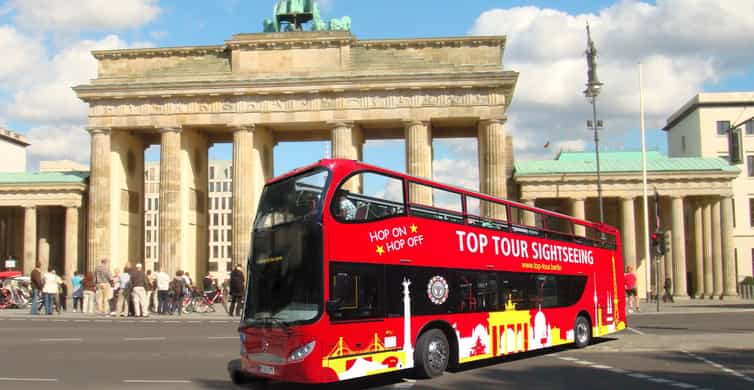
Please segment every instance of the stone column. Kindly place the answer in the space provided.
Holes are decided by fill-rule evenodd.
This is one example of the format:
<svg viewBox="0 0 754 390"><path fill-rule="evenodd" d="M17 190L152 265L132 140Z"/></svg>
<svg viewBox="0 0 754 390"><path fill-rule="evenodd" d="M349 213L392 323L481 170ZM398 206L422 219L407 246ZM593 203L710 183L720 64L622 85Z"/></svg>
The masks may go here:
<svg viewBox="0 0 754 390"><path fill-rule="evenodd" d="M181 149L181 128L164 128L160 130L161 136L159 193L159 268L173 276L181 264L181 239L181 201L180 197L181 169L180 153Z"/></svg>
<svg viewBox="0 0 754 390"><path fill-rule="evenodd" d="M67 281L70 281L74 271L77 270L78 258L78 245L79 213L79 207L66 207L65 220L65 243L64 266L64 274Z"/></svg>
<svg viewBox="0 0 754 390"><path fill-rule="evenodd" d="M432 178L432 138L431 129L428 121L405 121L406 163L406 170L409 175L430 179ZM429 187L409 186L409 201L412 203L432 205L432 193Z"/></svg>
<svg viewBox="0 0 754 390"><path fill-rule="evenodd" d="M683 210L683 197L677 196L672 196L672 236L673 258L673 297L684 298L688 297L686 277L685 238L685 234Z"/></svg>
<svg viewBox="0 0 754 390"><path fill-rule="evenodd" d="M712 205L709 201L705 201L702 214L703 220L703 242L704 246L703 251L703 297L713 297L713 262L712 258L713 254L712 243L713 243L712 226Z"/></svg>
<svg viewBox="0 0 754 390"><path fill-rule="evenodd" d="M695 246L694 269L694 275L693 298L703 298L704 292L704 265L703 267L704 259L703 216L703 205L698 202L694 204L694 242Z"/></svg>
<svg viewBox="0 0 754 390"><path fill-rule="evenodd" d="M621 198L621 212L622 216L621 221L621 230L623 247L624 265L633 267L634 271L636 270L636 237L635 214L635 197L628 197L626 198Z"/></svg>
<svg viewBox="0 0 754 390"><path fill-rule="evenodd" d="M38 223L37 230L37 243L38 241L37 258L43 272L47 272L50 262L50 242L51 230L50 221L51 215L49 207L37 207L37 219Z"/></svg>
<svg viewBox="0 0 754 390"><path fill-rule="evenodd" d="M24 230L24 248L23 269L24 275L29 275L34 268L37 261L37 212L36 207L32 206L33 207L25 207Z"/></svg>
<svg viewBox="0 0 754 390"><path fill-rule="evenodd" d="M481 120L478 125L478 153L479 175L479 184L480 192L484 193L500 198L507 198L506 141L506 136L504 128L504 121L500 119ZM490 204L485 202L484 210L481 210L483 216L499 219L504 219L505 215L505 208Z"/></svg>
<svg viewBox="0 0 754 390"><path fill-rule="evenodd" d="M361 159L364 140L362 131L358 126L354 126L353 122L348 122L342 121L332 123L332 135L331 139L332 151L332 158L355 160ZM358 193L362 192L362 183L356 180L349 180L348 184L351 187L346 190Z"/></svg>
<svg viewBox="0 0 754 390"><path fill-rule="evenodd" d="M733 217L732 204L733 200L732 196L723 196L721 200L721 219L722 235L721 239L723 259L723 272L721 273L723 277L723 296L737 296L736 283L735 254L735 246L733 228Z"/></svg>
<svg viewBox="0 0 754 390"><path fill-rule="evenodd" d="M573 217L581 220L585 219L585 198L571 198L570 201L571 213ZM574 234L577 236L586 237L586 227L582 225L574 225Z"/></svg>
<svg viewBox="0 0 754 390"><path fill-rule="evenodd" d="M522 224L528 226L536 226L535 214L533 212L520 210L523 212L523 216L518 216ZM531 207L535 207L535 199L522 199L521 202Z"/></svg>
<svg viewBox="0 0 754 390"><path fill-rule="evenodd" d="M110 184L111 178L111 130L106 128L90 128L91 140L91 170L89 183L88 238L88 248L87 271L93 271L102 259L109 258L111 247L111 207L110 202L111 188Z"/></svg>
<svg viewBox="0 0 754 390"><path fill-rule="evenodd" d="M713 200L712 211L712 269L711 269L713 277L713 295L709 298L720 297L723 292L723 274L722 244L721 240L722 236L721 229L721 221L720 198Z"/></svg>

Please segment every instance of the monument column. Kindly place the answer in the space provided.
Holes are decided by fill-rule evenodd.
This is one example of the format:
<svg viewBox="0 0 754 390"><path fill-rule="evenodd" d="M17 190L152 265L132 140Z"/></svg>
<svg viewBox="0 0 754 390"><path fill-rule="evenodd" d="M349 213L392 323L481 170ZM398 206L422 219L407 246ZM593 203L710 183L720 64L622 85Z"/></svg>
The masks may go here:
<svg viewBox="0 0 754 390"><path fill-rule="evenodd" d="M340 121L332 123L331 145L332 147L332 158L355 160L362 160L363 144L364 142L363 133L358 126L354 126L353 122ZM346 189L352 192L361 193L361 183L355 180L349 180L351 187Z"/></svg>
<svg viewBox="0 0 754 390"><path fill-rule="evenodd" d="M570 201L571 213L573 217L581 220L585 219L585 198L571 198ZM576 224L574 227L574 235L584 237L586 236L586 226Z"/></svg>
<svg viewBox="0 0 754 390"><path fill-rule="evenodd" d="M621 220L622 224L621 228L623 247L624 262L625 266L632 266L635 273L637 264L636 257L636 238L635 215L635 197L627 197L625 198L621 198L621 210L622 216Z"/></svg>
<svg viewBox="0 0 754 390"><path fill-rule="evenodd" d="M723 196L721 200L722 234L721 243L722 241L723 267L723 272L721 273L723 277L723 296L737 296L736 283L735 254L735 245L733 233L733 214L732 207L733 201L732 196Z"/></svg>
<svg viewBox="0 0 754 390"><path fill-rule="evenodd" d="M37 212L36 207L32 206L30 207L25 207L24 230L24 248L23 269L24 275L29 275L34 268L37 261Z"/></svg>
<svg viewBox="0 0 754 390"><path fill-rule="evenodd" d="M713 297L713 274L712 270L713 266L712 255L712 244L713 240L712 229L712 206L708 199L704 201L702 215L703 219L703 242L704 246L703 251L703 297Z"/></svg>
<svg viewBox="0 0 754 390"><path fill-rule="evenodd" d="M692 290L694 298L703 298L704 272L704 268L703 263L704 259L703 216L703 205L698 202L694 202L694 241L695 247L694 256L694 285Z"/></svg>
<svg viewBox="0 0 754 390"><path fill-rule="evenodd" d="M38 242L37 257L38 261L43 272L47 272L50 262L50 241L51 231L50 220L51 216L49 207L37 207L37 219L38 223L37 230L37 244Z"/></svg>
<svg viewBox="0 0 754 390"><path fill-rule="evenodd" d="M520 216L519 219L523 225L530 226L536 226L535 214L530 211L519 210L523 213L523 216ZM535 207L535 199L522 199L521 202L531 207Z"/></svg>
<svg viewBox="0 0 754 390"><path fill-rule="evenodd" d="M498 119L481 120L478 125L478 146L479 184L480 192L484 193L500 198L507 198L506 142L506 136L504 128L504 120ZM503 219L505 211L504 207L492 207L488 210L483 210L483 215L498 219Z"/></svg>
<svg viewBox="0 0 754 390"><path fill-rule="evenodd" d="M713 289L711 299L715 297L720 297L723 292L723 271L722 258L721 225L720 198L713 200L712 211L712 263Z"/></svg>
<svg viewBox="0 0 754 390"><path fill-rule="evenodd" d="M685 238L684 240L685 233L683 213L683 197L679 196L672 196L672 241L673 263L673 297L686 298L688 297L686 278Z"/></svg>
<svg viewBox="0 0 754 390"><path fill-rule="evenodd" d="M111 178L111 131L107 128L90 128L91 140L91 168L89 189L88 232L88 247L87 270L92 272L102 259L109 258L111 247L110 200L111 190L110 184Z"/></svg>
<svg viewBox="0 0 754 390"><path fill-rule="evenodd" d="M407 121L405 124L406 162L406 170L409 175L430 179L432 178L432 138L430 125L428 121ZM430 187L409 186L409 193L410 202L428 205L432 205L432 193Z"/></svg>
<svg viewBox="0 0 754 390"><path fill-rule="evenodd" d="M79 208L74 206L70 207L66 207L65 220L65 235L64 274L67 281L70 281L74 271L77 269L78 259L78 245L79 213Z"/></svg>
<svg viewBox="0 0 754 390"><path fill-rule="evenodd" d="M172 276L181 265L181 229L181 201L180 197L181 167L180 155L181 147L181 128L164 128L160 130L161 136L160 167L159 196L159 269Z"/></svg>

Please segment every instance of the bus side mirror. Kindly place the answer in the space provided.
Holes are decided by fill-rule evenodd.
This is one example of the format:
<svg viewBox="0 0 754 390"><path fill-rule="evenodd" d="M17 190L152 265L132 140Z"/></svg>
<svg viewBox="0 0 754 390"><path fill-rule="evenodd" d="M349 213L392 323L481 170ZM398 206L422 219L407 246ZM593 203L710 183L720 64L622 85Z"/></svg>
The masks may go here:
<svg viewBox="0 0 754 390"><path fill-rule="evenodd" d="M329 315L332 316L336 315L336 313L340 310L340 306L341 300L339 299L333 299L335 300L331 300L327 301L326 306L326 310Z"/></svg>

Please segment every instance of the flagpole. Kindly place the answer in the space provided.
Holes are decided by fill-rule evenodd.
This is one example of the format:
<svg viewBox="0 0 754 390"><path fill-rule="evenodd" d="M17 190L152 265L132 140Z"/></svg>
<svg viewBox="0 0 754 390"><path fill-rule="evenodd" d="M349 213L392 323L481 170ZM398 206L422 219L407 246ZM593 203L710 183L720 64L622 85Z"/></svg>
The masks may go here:
<svg viewBox="0 0 754 390"><path fill-rule="evenodd" d="M643 206L644 228L645 270L645 278L646 294L647 304L651 299L651 261L649 236L650 236L649 228L648 205L647 171L646 150L646 134L644 112L643 79L642 63L639 63L639 81L640 103L640 116L642 155L642 170L643 192ZM657 293L659 299L659 290Z"/></svg>

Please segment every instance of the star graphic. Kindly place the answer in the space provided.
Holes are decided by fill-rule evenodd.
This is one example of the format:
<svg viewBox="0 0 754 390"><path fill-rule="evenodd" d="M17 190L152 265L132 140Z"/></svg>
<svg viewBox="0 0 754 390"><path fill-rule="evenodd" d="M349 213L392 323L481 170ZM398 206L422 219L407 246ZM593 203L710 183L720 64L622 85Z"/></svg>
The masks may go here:
<svg viewBox="0 0 754 390"><path fill-rule="evenodd" d="M417 233L418 229L418 227L414 224L413 223L410 227L412 233Z"/></svg>
<svg viewBox="0 0 754 390"><path fill-rule="evenodd" d="M380 256L382 256L383 255L385 251L383 247L384 246L378 245L376 249L376 253Z"/></svg>

